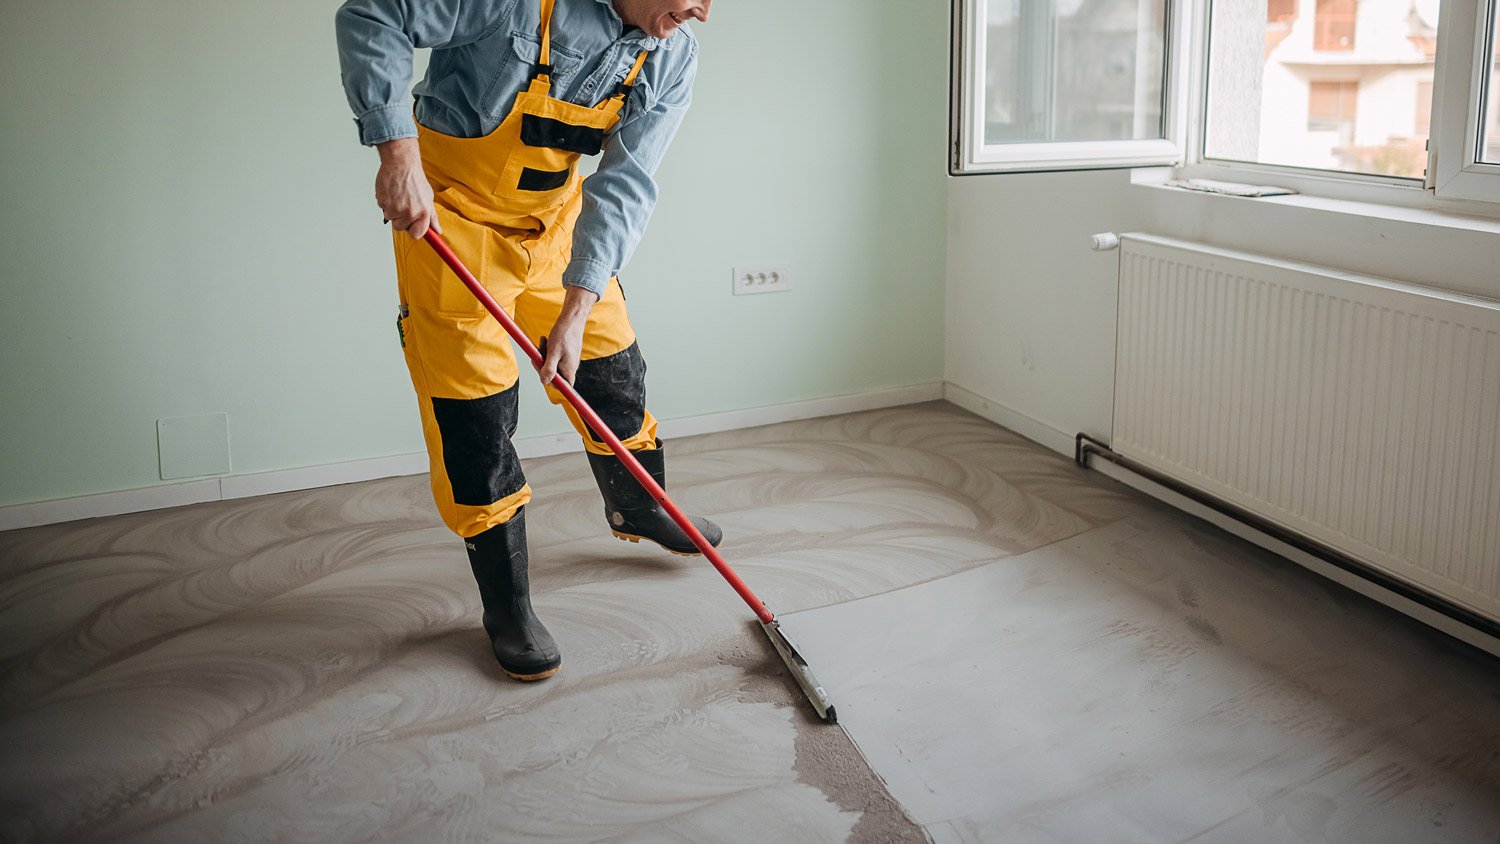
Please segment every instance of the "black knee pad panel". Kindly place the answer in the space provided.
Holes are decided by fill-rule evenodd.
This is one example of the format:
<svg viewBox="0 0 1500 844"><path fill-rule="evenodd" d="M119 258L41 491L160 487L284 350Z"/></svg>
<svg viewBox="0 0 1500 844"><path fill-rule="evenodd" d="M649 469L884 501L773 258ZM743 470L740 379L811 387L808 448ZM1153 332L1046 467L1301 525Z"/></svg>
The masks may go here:
<svg viewBox="0 0 1500 844"><path fill-rule="evenodd" d="M526 483L511 439L517 426L518 384L499 393L478 399L432 398L433 412L441 436L444 468L448 476L456 504L481 507L489 505L519 491Z"/></svg>
<svg viewBox="0 0 1500 844"><path fill-rule="evenodd" d="M638 433L644 423L645 413L644 400L646 365L637 343L632 343L629 347L612 355L580 362L574 381L574 388L600 416L613 433L622 439L628 439ZM597 438L590 431L590 438L599 443Z"/></svg>

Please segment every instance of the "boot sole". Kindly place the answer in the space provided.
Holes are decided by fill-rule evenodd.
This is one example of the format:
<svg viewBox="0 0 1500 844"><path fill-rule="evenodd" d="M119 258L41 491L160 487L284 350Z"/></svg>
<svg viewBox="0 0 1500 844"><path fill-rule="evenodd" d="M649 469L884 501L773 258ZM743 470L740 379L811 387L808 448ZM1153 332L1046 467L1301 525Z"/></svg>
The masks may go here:
<svg viewBox="0 0 1500 844"><path fill-rule="evenodd" d="M561 666L560 662L558 665L544 671L537 673L523 674L514 672L506 668L502 664L502 672L512 679L523 682L532 682L542 680L551 677L560 671Z"/></svg>
<svg viewBox="0 0 1500 844"><path fill-rule="evenodd" d="M678 556L689 557L699 557L703 556L701 552L695 550L690 552L677 551L647 537L627 534L617 531L612 530L612 533L616 538L633 543L638 543L643 539L654 544L671 554Z"/></svg>

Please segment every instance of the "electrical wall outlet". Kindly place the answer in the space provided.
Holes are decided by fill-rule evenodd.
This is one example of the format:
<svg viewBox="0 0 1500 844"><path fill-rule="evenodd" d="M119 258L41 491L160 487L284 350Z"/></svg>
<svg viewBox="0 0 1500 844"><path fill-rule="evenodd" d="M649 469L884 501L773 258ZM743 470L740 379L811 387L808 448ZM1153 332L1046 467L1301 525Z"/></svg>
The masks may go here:
<svg viewBox="0 0 1500 844"><path fill-rule="evenodd" d="M733 269L733 291L736 295L785 291L791 288L790 266L785 264L736 265Z"/></svg>

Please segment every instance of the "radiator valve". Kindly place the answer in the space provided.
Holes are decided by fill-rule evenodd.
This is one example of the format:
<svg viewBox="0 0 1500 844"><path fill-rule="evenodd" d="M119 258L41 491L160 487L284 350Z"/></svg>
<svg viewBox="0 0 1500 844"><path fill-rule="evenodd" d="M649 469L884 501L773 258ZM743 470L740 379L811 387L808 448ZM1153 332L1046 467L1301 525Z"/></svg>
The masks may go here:
<svg viewBox="0 0 1500 844"><path fill-rule="evenodd" d="M1115 249L1120 245L1119 236L1112 232L1105 232L1092 235L1091 248L1095 251L1107 251Z"/></svg>

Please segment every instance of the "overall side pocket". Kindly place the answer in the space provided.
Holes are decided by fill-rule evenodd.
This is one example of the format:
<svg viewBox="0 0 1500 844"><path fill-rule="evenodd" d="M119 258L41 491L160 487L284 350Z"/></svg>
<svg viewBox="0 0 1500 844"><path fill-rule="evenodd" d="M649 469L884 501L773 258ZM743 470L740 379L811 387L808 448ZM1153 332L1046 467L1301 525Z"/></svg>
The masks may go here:
<svg viewBox="0 0 1500 844"><path fill-rule="evenodd" d="M413 251L423 256L420 260L407 262L421 276L407 282L407 290L415 305L424 309L455 316L475 316L485 312L483 305L428 244L414 244ZM482 285L487 286L489 229L465 218L458 209L452 187L437 193L434 202L439 221L440 233L454 253Z"/></svg>

